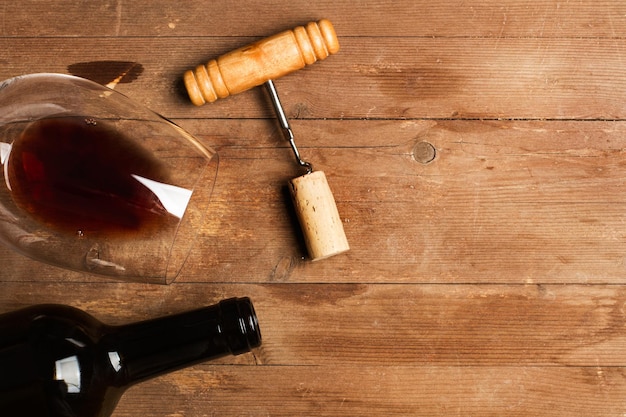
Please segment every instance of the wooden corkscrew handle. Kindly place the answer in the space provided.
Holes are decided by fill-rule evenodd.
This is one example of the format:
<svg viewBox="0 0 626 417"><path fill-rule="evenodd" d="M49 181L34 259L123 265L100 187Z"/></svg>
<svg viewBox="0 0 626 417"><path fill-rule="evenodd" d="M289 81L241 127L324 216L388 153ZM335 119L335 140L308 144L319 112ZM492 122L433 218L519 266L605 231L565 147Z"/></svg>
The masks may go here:
<svg viewBox="0 0 626 417"><path fill-rule="evenodd" d="M323 19L322 20L288 30L225 54L184 74L184 82L192 103L199 106L252 88L302 68L339 51L339 43L334 28L330 21Z"/></svg>

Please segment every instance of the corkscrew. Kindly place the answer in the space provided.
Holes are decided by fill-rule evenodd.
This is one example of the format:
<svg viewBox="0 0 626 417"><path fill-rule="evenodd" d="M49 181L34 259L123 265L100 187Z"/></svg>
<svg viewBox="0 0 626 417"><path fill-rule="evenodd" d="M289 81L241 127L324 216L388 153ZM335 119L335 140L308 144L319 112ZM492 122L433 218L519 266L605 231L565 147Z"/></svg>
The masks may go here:
<svg viewBox="0 0 626 417"><path fill-rule="evenodd" d="M312 164L302 159L300 155L299 151L295 142L295 137L293 131L290 126L274 84L272 80L268 80L265 84L280 125L284 136L288 141L293 152L297 163L301 166L306 168L309 174L313 172Z"/></svg>
<svg viewBox="0 0 626 417"><path fill-rule="evenodd" d="M323 171L314 171L311 163L302 159L295 142L295 137L284 111L274 84L273 80L326 58L339 51L339 43L333 26L330 21L323 19L272 36L230 52L184 73L185 86L193 104L200 106L265 84L284 137L288 140L298 165L306 169L307 173L290 181L290 191L309 254L313 261L324 259L348 251L349 246L332 192Z"/></svg>

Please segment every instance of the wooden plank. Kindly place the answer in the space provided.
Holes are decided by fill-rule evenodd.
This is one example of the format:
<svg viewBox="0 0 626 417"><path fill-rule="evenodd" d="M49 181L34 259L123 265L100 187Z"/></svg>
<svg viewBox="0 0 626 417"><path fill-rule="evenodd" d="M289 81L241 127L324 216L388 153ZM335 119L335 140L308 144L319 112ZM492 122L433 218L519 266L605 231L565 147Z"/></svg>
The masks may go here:
<svg viewBox="0 0 626 417"><path fill-rule="evenodd" d="M84 309L107 324L122 324L183 311L214 303L223 298L249 295L255 304L264 342L252 355L225 358L217 362L221 364L257 365L261 367L342 366L357 368L361 366L410 367L446 366L463 367L626 367L626 333L624 329L626 290L622 286L582 285L516 285L298 284L235 284L224 282L205 285L179 283L171 286L89 282L72 284L70 292L66 283L48 283L41 281L32 285L2 282L1 312L11 311L27 305L54 302L72 305Z"/></svg>
<svg viewBox="0 0 626 417"><path fill-rule="evenodd" d="M301 153L327 174L353 250L323 263L310 263L306 255L285 187L289 179L301 174L274 123L266 120L181 120L182 125L208 143L216 143L221 159L213 199L180 281L201 282L226 281L249 282L308 282L557 283L623 283L625 243L623 179L626 175L622 158L626 143L626 123L596 122L359 121L296 120L292 125L301 135ZM58 272L54 269L40 269L38 264L5 250L4 272L14 280L33 280L33 271L83 280L80 274ZM437 149L437 158L429 164L418 163L413 156L415 144L427 141Z"/></svg>
<svg viewBox="0 0 626 417"><path fill-rule="evenodd" d="M626 46L621 39L507 39L373 38L365 42L359 38L344 38L342 51L324 61L280 79L276 86L291 118L327 118L346 119L377 118L410 119L416 118L437 119L625 119L626 115L623 104L626 99L626 73L622 61ZM139 62L145 70L133 83L119 85L119 90L156 111L172 118L248 118L271 117L267 98L261 88L198 108L191 105L181 84L184 71L234 48L248 44L246 38L177 38L173 39L145 38L116 39L104 38L27 38L16 44L11 38L0 39L7 64L0 70L0 79L32 72L68 72L71 65L82 62L106 60Z"/></svg>
<svg viewBox="0 0 626 417"><path fill-rule="evenodd" d="M626 7L622 1L579 1L575 2L492 0L470 3L460 0L435 3L423 0L404 2L385 0L372 0L356 4L351 0L318 1L313 4L295 1L286 5L279 0L252 1L241 3L208 3L201 1L186 1L184 7L176 7L166 1L154 1L149 4L119 1L100 4L96 3L81 4L69 0L46 2L30 0L4 4L2 11L5 17L0 35L11 37L36 36L91 37L95 34L114 37L139 36L165 37L180 36L241 36L260 37L325 17L331 19L343 36L448 37L597 37L619 38L626 35ZM33 16L40 17L39 21L33 22Z"/></svg>
<svg viewBox="0 0 626 417"><path fill-rule="evenodd" d="M0 304L4 312L39 302L60 302L81 307L110 324L120 324L190 309L229 296L252 295L258 311L265 342L255 353L204 364L151 381L129 390L114 416L124 416L157 409L164 415L203 415L208 409L220 414L261 413L284 415L291 413L330 415L428 414L455 412L493 415L503 409L514 415L565 415L574 410L590 415L613 415L623 408L625 351L623 325L624 288L614 286L454 286L274 285L212 285L180 284L169 286L109 283L73 285L69 292L65 283L28 285L1 283Z"/></svg>
<svg viewBox="0 0 626 417"><path fill-rule="evenodd" d="M160 415L173 417L215 415L291 416L296 415L337 416L422 416L445 415L499 416L554 416L577 415L605 417L623 416L624 377L622 369L599 367L582 368L574 367L537 368L533 367L439 367L435 366L415 367L345 367L341 366L269 367L255 367L201 366L188 371L173 374L154 382L148 382L131 389L122 400L115 412L114 417L129 417L152 412L157 405ZM163 401L163 392L175 392L171 400Z"/></svg>
<svg viewBox="0 0 626 417"><path fill-rule="evenodd" d="M219 270L222 261L235 276L266 280L268 271L282 270L281 277L289 282L338 280L340 275L350 282L357 277L368 282L528 282L623 282L623 229L622 162L624 127L621 123L523 122L444 122L432 123L384 122L340 122L296 121L297 128L310 133L303 141L315 147L302 149L303 154L327 172L353 248L346 256L323 264L305 264L298 257L300 246L291 233L295 223L285 216L289 209L282 188L292 173L287 149L271 149L272 136L255 122L252 136L238 129L220 150L222 162L214 197L219 223L209 222L198 248L205 247L213 256L204 259L202 250L193 254L190 262ZM426 166L415 161L412 153L415 143L431 142L437 150L437 159ZM235 245L224 245L220 236L235 236ZM258 272L244 270L252 259L258 267ZM336 274L334 269L349 270L350 274ZM381 137L388 141L383 145L374 145ZM259 217L249 217L255 206ZM257 137L259 148L252 148ZM236 146L240 140L246 147Z"/></svg>

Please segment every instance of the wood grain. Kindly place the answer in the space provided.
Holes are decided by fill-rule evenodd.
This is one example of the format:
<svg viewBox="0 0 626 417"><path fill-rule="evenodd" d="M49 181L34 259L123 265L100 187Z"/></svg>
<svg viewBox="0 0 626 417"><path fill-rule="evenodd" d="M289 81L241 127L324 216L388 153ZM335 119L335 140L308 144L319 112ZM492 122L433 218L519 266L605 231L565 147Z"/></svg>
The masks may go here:
<svg viewBox="0 0 626 417"><path fill-rule="evenodd" d="M32 72L68 72L94 62L131 62L143 69L116 89L169 118L218 151L221 163L209 210L181 275L172 286L120 282L40 264L0 246L0 313L37 303L56 302L81 307L109 324L121 324L191 309L231 296L251 296L257 308L265 341L254 353L196 366L133 387L123 398L114 416L196 417L214 415L419 416L623 416L626 409L626 234L625 230L626 126L626 3L619 1L388 1L256 1L116 2L27 1L0 4L0 79ZM189 102L181 82L185 70L277 32L323 18L333 21L342 49L337 55L275 81L302 155L327 175L352 250L316 263L309 262L286 187L289 180L301 174L278 128L265 92L258 88L197 109ZM434 160L423 161L423 145L434 151Z"/></svg>
<svg viewBox="0 0 626 417"><path fill-rule="evenodd" d="M304 415L329 416L345 415L376 416L383 414L391 416L471 415L476 416L526 416L531 415L554 416L577 415L593 416L620 415L623 411L622 403L625 392L623 371L617 368L525 367L467 367L463 366L443 367L432 366L420 367L371 366L347 367L253 367L237 368L221 367L201 367L189 371L185 377L174 375L147 384L140 390L130 390L122 400L115 417L131 417L138 412L149 413L154 409L153 404L161 401L164 389L176 392L174 399L163 406L161 414L170 417L211 415L217 411L229 415L262 415L281 416Z"/></svg>
<svg viewBox="0 0 626 417"><path fill-rule="evenodd" d="M352 249L338 258L312 264L307 259L289 197L286 183L300 172L273 121L181 121L183 126L208 143L224 143L217 148L221 158L213 199L198 241L179 280L201 282L228 280L242 282L355 282L590 283L624 283L624 233L622 225L625 200L621 191L626 175L623 154L626 144L626 124L614 122L342 121L294 121L293 129L306 133L300 142L303 154L327 173ZM414 160L412 153L415 143L430 142L437 148L437 158L427 166ZM23 264L23 257L7 253L5 264ZM19 279L33 279L21 274Z"/></svg>
<svg viewBox="0 0 626 417"><path fill-rule="evenodd" d="M376 415L384 412L393 415L471 414L484 415L512 414L566 415L576 411L591 415L617 415L624 393L624 304L626 297L622 286L530 285L519 286L481 285L246 285L216 284L199 288L197 284L154 285L107 283L75 284L71 292L63 291L65 284L38 283L36 294L21 284L6 284L0 302L7 311L34 300L63 302L81 307L109 324L118 324L185 310L219 297L250 293L257 307L265 343L256 353L194 367L132 388L120 405L116 417L157 411L161 415L202 415L217 411L231 415L287 415L291 413L329 415ZM91 297L94 291L101 297L95 300Z"/></svg>
<svg viewBox="0 0 626 417"><path fill-rule="evenodd" d="M625 118L626 74L623 63L626 45L618 39L577 38L573 39L445 38L342 38L339 34L342 47L341 53L280 79L275 83L287 112L291 118L323 119L559 119L612 120ZM248 38L115 38L97 37L89 40L89 46L100 53L85 56L82 38L24 38L17 42L12 38L0 38L0 45L11 65L1 68L0 75L4 78L30 72L67 72L67 68L76 63L98 59L139 62L144 68L143 74L131 84L120 85L119 90L170 118L266 118L272 115L264 90L258 89L198 108L191 104L181 82L185 71L234 48L250 43Z"/></svg>
<svg viewBox="0 0 626 417"><path fill-rule="evenodd" d="M325 17L338 24L338 29L347 37L481 37L498 38L507 37L576 38L580 37L617 38L626 35L626 6L620 2L608 0L565 2L534 0L487 0L470 3L460 0L453 0L435 4L425 0L406 1L372 0L358 4L348 0L324 0L313 3L294 2L287 4L280 0L255 0L242 3L224 3L208 5L200 0L187 1L184 7L155 2L149 4L118 1L101 4L80 4L70 0L63 0L50 3L33 0L26 0L20 3L6 3L2 11L12 18L4 20L1 34L8 37L92 37L96 33L112 37L146 36L153 37L196 36L266 36L303 23ZM46 16L48 20L45 25L33 21L33 16Z"/></svg>
<svg viewBox="0 0 626 417"><path fill-rule="evenodd" d="M34 285L4 283L5 293L1 298L4 313L33 302L58 302L82 308L107 324L122 324L178 312L209 304L215 299L245 295L250 295L256 307L264 343L254 354L221 359L216 363L275 367L332 366L451 366L622 367L626 365L623 328L626 322L626 291L620 286L551 285L367 284L244 284L221 283L207 284L181 283L170 286L118 283L72 283L72 293L62 294L65 283L51 284L40 282ZM98 300L91 298L95 290L102 296Z"/></svg>

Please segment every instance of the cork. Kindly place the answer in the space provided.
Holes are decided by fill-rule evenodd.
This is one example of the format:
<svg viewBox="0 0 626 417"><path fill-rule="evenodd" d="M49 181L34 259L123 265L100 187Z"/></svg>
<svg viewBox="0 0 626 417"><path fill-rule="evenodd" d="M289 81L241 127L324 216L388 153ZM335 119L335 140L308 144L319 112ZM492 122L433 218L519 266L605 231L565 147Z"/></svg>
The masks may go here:
<svg viewBox="0 0 626 417"><path fill-rule="evenodd" d="M349 250L349 246L333 195L328 184L324 171L315 171L313 172L290 180L290 191L296 213L302 230L309 255L313 261L322 260Z"/></svg>

